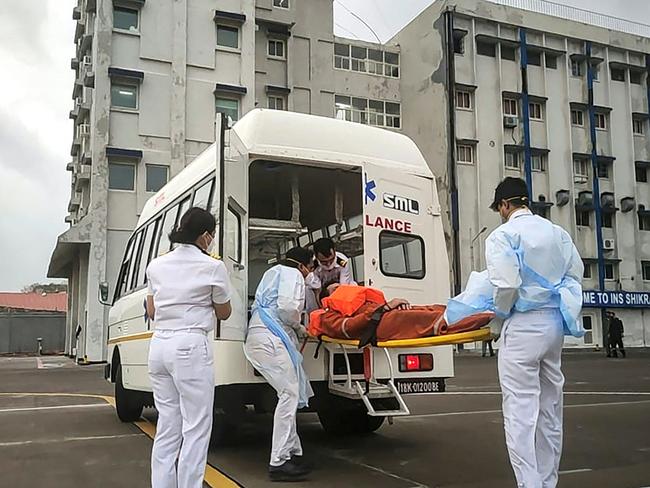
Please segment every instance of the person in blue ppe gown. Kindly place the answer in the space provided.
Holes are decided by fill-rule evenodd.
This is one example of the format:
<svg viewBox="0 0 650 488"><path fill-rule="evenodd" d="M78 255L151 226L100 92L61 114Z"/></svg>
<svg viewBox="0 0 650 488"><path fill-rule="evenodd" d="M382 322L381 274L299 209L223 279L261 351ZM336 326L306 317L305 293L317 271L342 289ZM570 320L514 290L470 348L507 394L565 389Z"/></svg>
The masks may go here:
<svg viewBox="0 0 650 488"><path fill-rule="evenodd" d="M583 263L569 234L562 228L541 217L532 214L528 207L528 189L524 180L517 178L506 178L497 186L491 208L500 214L504 222L486 240L486 272L472 274L464 293L448 301L447 322L452 323L474 312L492 310L503 323L499 340L498 370L503 399L503 411L506 442L512 467L519 487L532 488L551 488L557 485L562 446L562 419L564 377L561 370L561 355L564 334L579 337L585 334L579 319L582 306L582 289Z"/></svg>
<svg viewBox="0 0 650 488"><path fill-rule="evenodd" d="M310 470L302 458L303 451L296 429L297 409L305 407L313 393L302 365L302 356L298 349L299 338L307 337L306 328L300 323L305 301L305 279L313 270L313 251L298 247L289 250L283 260L264 274L257 289L244 347L247 359L277 392L278 402L275 410L269 471L270 481L299 481L305 479Z"/></svg>

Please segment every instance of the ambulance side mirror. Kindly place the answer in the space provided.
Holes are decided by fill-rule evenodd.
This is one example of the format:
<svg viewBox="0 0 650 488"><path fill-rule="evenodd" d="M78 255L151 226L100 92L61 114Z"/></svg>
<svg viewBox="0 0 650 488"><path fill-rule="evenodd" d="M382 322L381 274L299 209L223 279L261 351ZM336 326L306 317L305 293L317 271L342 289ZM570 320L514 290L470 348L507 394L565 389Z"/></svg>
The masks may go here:
<svg viewBox="0 0 650 488"><path fill-rule="evenodd" d="M102 282L99 284L98 293L98 298L100 303L109 306L113 304L109 302L109 286L107 282Z"/></svg>

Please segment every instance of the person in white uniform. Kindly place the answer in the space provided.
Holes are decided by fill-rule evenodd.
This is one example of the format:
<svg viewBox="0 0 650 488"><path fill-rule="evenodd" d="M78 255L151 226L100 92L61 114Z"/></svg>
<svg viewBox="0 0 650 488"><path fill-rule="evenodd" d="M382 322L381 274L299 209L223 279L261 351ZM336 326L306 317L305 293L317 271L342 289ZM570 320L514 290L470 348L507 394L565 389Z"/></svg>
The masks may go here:
<svg viewBox="0 0 650 488"><path fill-rule="evenodd" d="M181 218L179 227L170 234L170 241L179 244L174 250L153 260L146 271L148 281L147 314L153 319L154 333L150 345L148 366L158 418L151 460L152 488L202 488L213 417L214 379L212 348L209 337L217 319L226 320L231 314L230 298L231 290L225 265L207 253L215 238L216 221L210 213L196 206L188 210Z"/></svg>
<svg viewBox="0 0 650 488"><path fill-rule="evenodd" d="M316 259L316 266L312 274L308 275L306 279L307 286L306 305L306 311L309 313L321 307L318 298L321 291L331 284L338 284L355 285L349 259L343 253L336 251L334 243L330 238L320 238L314 244L314 251Z"/></svg>
<svg viewBox="0 0 650 488"><path fill-rule="evenodd" d="M303 248L293 248L288 251L285 259L264 274L257 289L244 347L245 355L253 366L277 392L278 402L275 410L269 471L270 481L303 481L310 471L302 459L303 452L296 426L297 409L305 407L313 393L302 365L302 356L298 349L298 338L307 336L305 328L300 322L305 300L305 278L312 271L313 255L311 251Z"/></svg>
<svg viewBox="0 0 650 488"><path fill-rule="evenodd" d="M551 488L557 485L562 446L563 394L564 377L561 370L561 356L564 332L578 336L584 334L579 321L582 298L581 282L583 274L583 263L568 233L560 227L541 217L532 214L528 207L528 189L525 181L518 178L507 178L497 186L491 208L499 213L505 223L496 229L486 240L486 261L489 280L493 288L494 312L505 321L501 333L498 360L498 370L503 399L503 410L506 441L512 466L519 487L532 488Z"/></svg>

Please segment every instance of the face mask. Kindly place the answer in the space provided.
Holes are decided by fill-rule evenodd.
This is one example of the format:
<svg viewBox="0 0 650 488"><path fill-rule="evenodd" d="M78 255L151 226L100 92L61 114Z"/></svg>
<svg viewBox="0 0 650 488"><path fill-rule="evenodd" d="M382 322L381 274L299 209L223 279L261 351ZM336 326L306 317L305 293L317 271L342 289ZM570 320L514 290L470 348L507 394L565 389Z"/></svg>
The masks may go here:
<svg viewBox="0 0 650 488"><path fill-rule="evenodd" d="M334 269L336 264L336 260L333 260L330 265L325 265L321 264L322 269L329 271L333 270Z"/></svg>
<svg viewBox="0 0 650 488"><path fill-rule="evenodd" d="M213 254L217 252L217 243L215 238L211 238L211 240L206 249L206 252L209 254Z"/></svg>
<svg viewBox="0 0 650 488"><path fill-rule="evenodd" d="M320 283L318 279L314 274L315 273L311 272L305 277L305 283L307 287L314 289L316 289L320 287Z"/></svg>

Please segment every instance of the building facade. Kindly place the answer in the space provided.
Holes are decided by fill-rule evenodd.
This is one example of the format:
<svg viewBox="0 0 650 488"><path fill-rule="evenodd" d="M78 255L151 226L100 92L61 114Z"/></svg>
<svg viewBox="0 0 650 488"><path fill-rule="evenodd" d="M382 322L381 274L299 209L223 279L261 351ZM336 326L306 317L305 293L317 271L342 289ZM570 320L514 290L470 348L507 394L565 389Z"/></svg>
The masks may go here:
<svg viewBox="0 0 650 488"><path fill-rule="evenodd" d="M650 292L650 231L650 206L647 54L650 50L649 32L629 33L631 24L614 24L604 16L580 20L577 9L549 13L541 1L536 12L516 8L519 0L464 0L435 2L384 45L334 37L332 0L80 0L73 12L77 53L71 64L77 76L73 89L72 187L68 218L70 229L60 236L50 263L49 276L69 278L69 305L66 353L76 349L79 360L105 361L107 308L98 301L99 284L108 281L112 293L125 245L146 200L214 140L214 114L220 110L235 120L254 107L289 110L349 120L402 131L416 141L434 171L447 215L447 236L456 290L462 288L472 270L484 268L483 239L500 221L488 208L495 185L506 175L529 177L536 210L571 232L586 263L585 289ZM628 345L649 345L650 319L643 310L622 309L619 315L625 320ZM602 318L596 309L585 309L585 325L592 329L584 340L568 341L568 345L602 345Z"/></svg>

